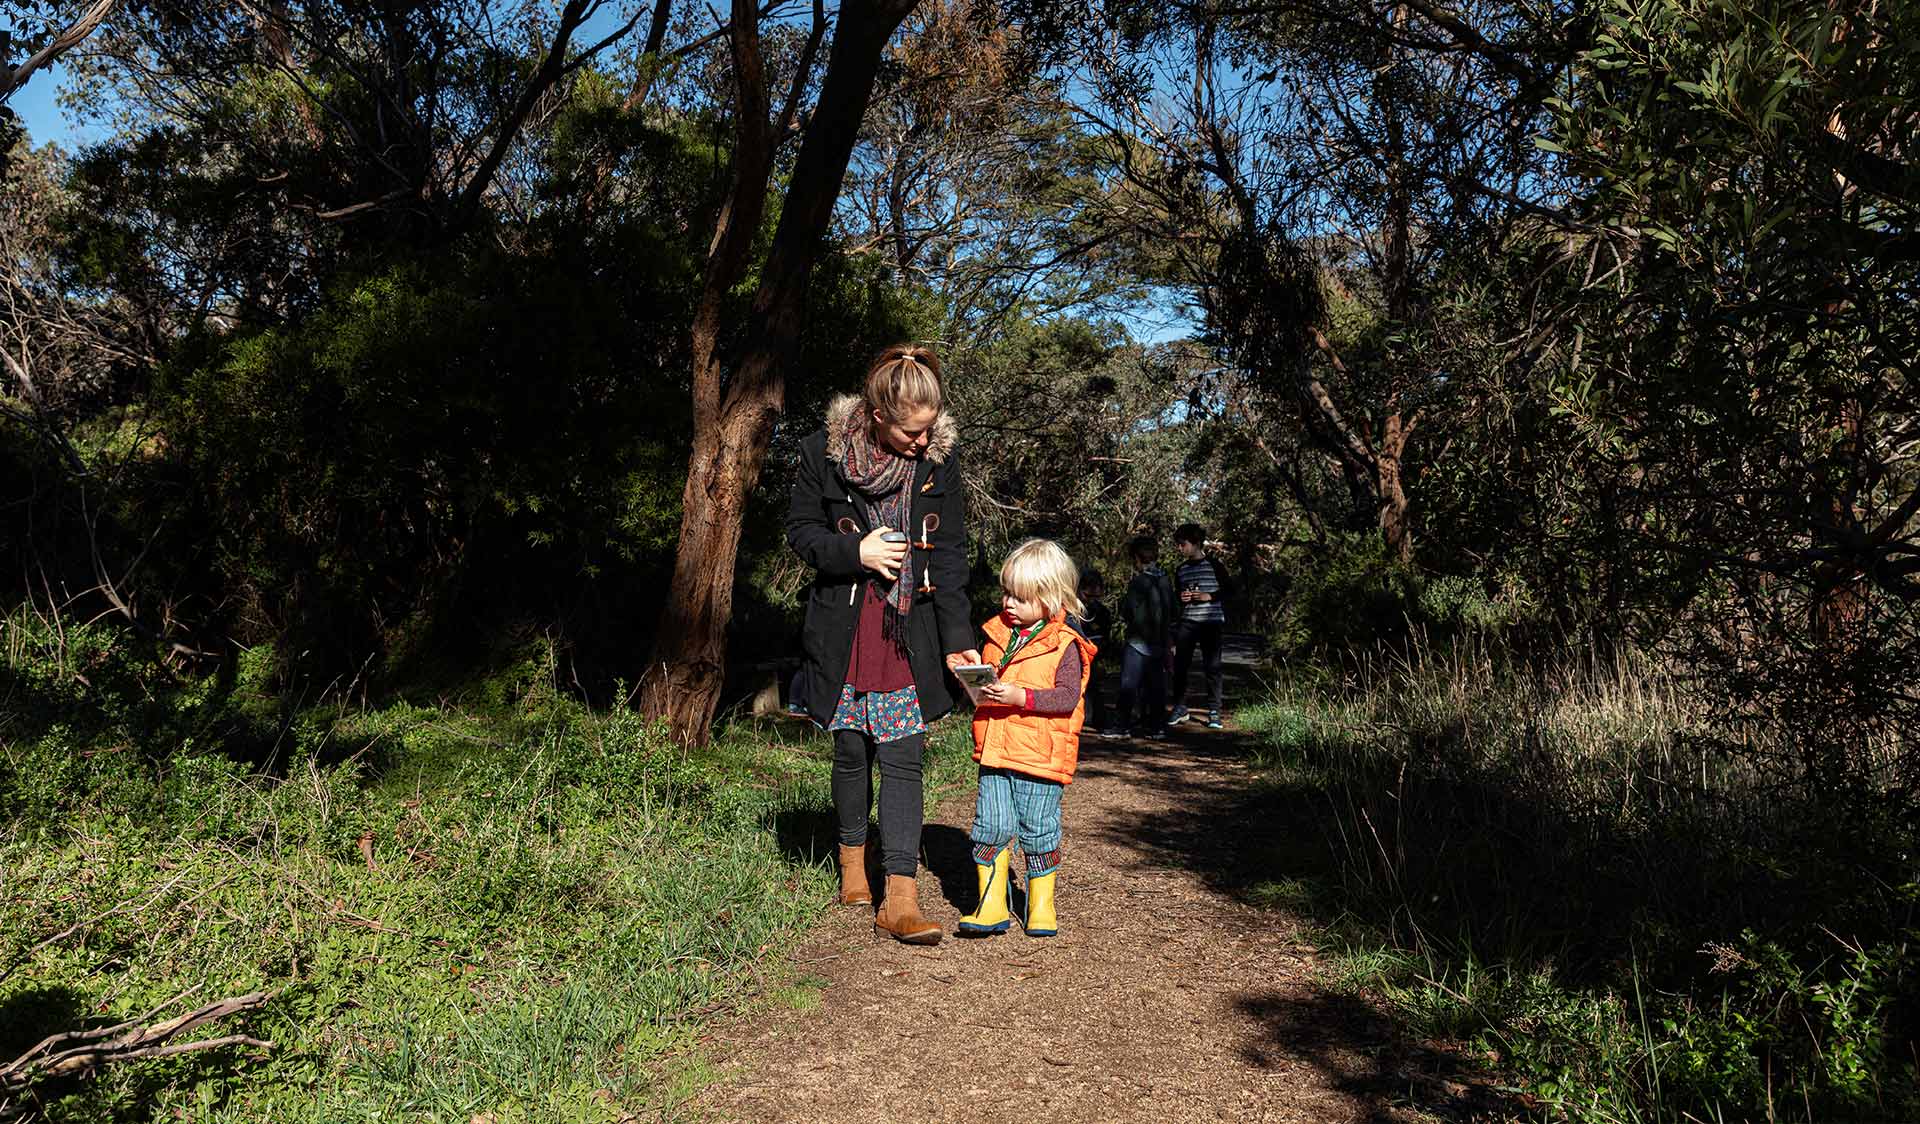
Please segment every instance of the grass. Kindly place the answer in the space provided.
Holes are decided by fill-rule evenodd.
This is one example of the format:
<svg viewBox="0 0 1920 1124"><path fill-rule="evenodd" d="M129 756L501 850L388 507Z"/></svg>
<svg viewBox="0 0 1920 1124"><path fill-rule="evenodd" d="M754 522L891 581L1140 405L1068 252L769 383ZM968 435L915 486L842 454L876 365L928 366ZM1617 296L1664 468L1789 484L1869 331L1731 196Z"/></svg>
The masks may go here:
<svg viewBox="0 0 1920 1124"><path fill-rule="evenodd" d="M15 716L0 741L0 1057L11 1058L46 1033L128 1019L187 992L195 1002L262 989L273 997L245 1028L275 1044L269 1052L238 1048L108 1068L90 1080L44 1083L8 1111L43 1120L353 1121L368 1120L612 1121L665 1112L711 1077L690 1048L702 1022L768 991L791 1007L817 1003L818 984L773 968L831 898L827 739L737 723L700 753L682 752L629 712L595 713L544 691L479 706L391 704L370 712L305 711L243 738L245 701L182 692L153 706L44 707L45 685L79 668L20 659L10 665ZM936 789L964 776L966 729L950 722L934 738L928 783ZM241 744L269 750L252 765L232 755Z"/></svg>
<svg viewBox="0 0 1920 1124"><path fill-rule="evenodd" d="M1500 1082L1519 1083L1507 1110L1515 1117L1596 1121L1905 1120L1920 1114L1915 1069L1916 986L1910 833L1843 803L1784 788L1757 763L1697 738L1683 693L1644 661L1565 658L1550 667L1515 666L1466 646L1356 662L1341 676L1294 674L1237 717L1254 736L1262 807L1290 829L1263 857L1248 899L1307 918L1332 956L1328 983L1381 998L1411 1034L1450 1042Z"/></svg>

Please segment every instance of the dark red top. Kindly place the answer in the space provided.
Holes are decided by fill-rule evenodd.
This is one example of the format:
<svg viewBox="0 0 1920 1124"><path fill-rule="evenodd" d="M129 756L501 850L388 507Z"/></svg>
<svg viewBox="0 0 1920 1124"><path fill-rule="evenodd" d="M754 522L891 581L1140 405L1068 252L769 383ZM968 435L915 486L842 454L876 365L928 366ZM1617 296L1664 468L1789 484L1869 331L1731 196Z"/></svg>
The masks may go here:
<svg viewBox="0 0 1920 1124"><path fill-rule="evenodd" d="M872 580L861 582L864 597L856 624L846 682L858 693L890 692L914 685L913 673L903 645L884 635L885 602L879 586Z"/></svg>

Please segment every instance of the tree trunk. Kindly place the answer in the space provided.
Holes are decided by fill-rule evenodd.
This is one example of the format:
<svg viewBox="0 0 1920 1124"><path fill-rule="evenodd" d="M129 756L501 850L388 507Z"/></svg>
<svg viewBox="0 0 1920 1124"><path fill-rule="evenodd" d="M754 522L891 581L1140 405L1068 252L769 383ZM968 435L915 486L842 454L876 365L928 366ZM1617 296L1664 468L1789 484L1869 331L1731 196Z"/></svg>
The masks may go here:
<svg viewBox="0 0 1920 1124"><path fill-rule="evenodd" d="M675 738L690 744L706 741L723 679L742 514L762 469L774 425L784 405L784 371L798 340L811 273L838 195L887 41L914 5L910 0L842 4L817 107L807 128L753 307L747 346L721 400L720 362L715 353L719 303L703 300L693 331L695 431L673 582L659 619L654 652L642 677L639 704L644 714L665 720ZM716 245L750 243L761 210L742 194L750 185L736 178L736 195ZM716 296L727 288L710 268L707 295ZM768 172L758 171L760 198L764 198ZM764 95L755 119L765 126Z"/></svg>
<svg viewBox="0 0 1920 1124"><path fill-rule="evenodd" d="M1375 482L1378 499L1379 527L1389 555L1402 564L1410 564L1412 559L1412 534L1408 497L1404 488L1402 463L1405 447L1412 430L1412 423L1397 411L1387 415L1381 440L1375 450Z"/></svg>
<svg viewBox="0 0 1920 1124"><path fill-rule="evenodd" d="M1403 105L1397 91L1398 75L1391 66L1376 81L1376 93L1385 111L1387 155L1385 241L1383 288L1388 315L1395 323L1406 325L1412 317L1412 245L1411 240L1414 170L1410 167ZM1379 527L1389 555L1402 564L1412 563L1412 532L1408 499L1404 483L1404 453L1413 428L1413 419L1399 408L1397 392L1389 398L1380 441L1375 451L1375 487L1379 508ZM1403 4L1395 8L1391 18L1396 29L1405 30L1408 12ZM1400 65L1395 47L1395 66Z"/></svg>
<svg viewBox="0 0 1920 1124"><path fill-rule="evenodd" d="M725 673L726 633L732 610L734 571L746 502L760 474L773 422L780 409L783 387L777 382L756 402L731 411L721 424L696 438L683 503L683 523L671 588L657 626L655 652L642 683L641 708L649 716L665 719L675 739L690 744L705 742Z"/></svg>

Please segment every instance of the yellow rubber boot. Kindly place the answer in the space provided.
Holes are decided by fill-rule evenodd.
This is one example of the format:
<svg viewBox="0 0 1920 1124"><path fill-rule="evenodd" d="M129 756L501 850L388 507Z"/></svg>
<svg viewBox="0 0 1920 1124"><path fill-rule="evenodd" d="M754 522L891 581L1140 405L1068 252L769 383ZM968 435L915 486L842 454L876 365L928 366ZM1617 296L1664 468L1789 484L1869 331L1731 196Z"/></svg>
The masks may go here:
<svg viewBox="0 0 1920 1124"><path fill-rule="evenodd" d="M979 904L975 912L961 917L958 927L963 934L982 935L1004 932L1010 927L1010 847L1003 847L990 864L977 865L979 884Z"/></svg>
<svg viewBox="0 0 1920 1124"><path fill-rule="evenodd" d="M1044 937L1057 935L1058 925L1055 907L1055 883L1057 876L1057 869L1044 875L1030 876L1027 881L1026 901L1027 909L1023 927L1028 936Z"/></svg>

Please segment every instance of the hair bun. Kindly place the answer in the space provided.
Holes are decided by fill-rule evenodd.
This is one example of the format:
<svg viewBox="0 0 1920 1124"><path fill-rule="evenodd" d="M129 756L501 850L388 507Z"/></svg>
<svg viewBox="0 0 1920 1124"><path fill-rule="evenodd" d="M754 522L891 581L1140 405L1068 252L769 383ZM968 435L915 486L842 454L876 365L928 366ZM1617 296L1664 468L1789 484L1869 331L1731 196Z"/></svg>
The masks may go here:
<svg viewBox="0 0 1920 1124"><path fill-rule="evenodd" d="M940 362L932 349L918 344L900 343L884 348L870 366L864 383L867 403L890 418L903 418L914 409L925 407L939 408L943 399Z"/></svg>
<svg viewBox="0 0 1920 1124"><path fill-rule="evenodd" d="M897 344L884 349L876 361L883 363L909 360L924 365L931 365L936 361L933 352L925 346L914 344Z"/></svg>

